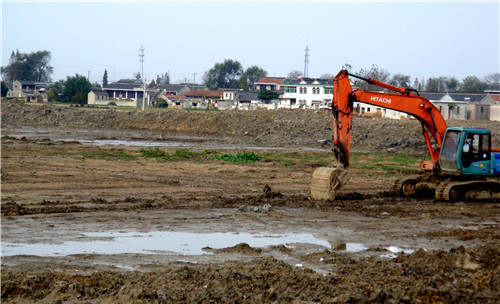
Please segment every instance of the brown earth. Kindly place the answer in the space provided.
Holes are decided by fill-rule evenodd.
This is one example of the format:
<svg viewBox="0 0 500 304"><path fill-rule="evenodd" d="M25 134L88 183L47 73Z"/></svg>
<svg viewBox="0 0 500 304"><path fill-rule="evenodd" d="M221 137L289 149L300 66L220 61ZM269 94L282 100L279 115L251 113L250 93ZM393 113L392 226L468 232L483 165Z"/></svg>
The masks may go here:
<svg viewBox="0 0 500 304"><path fill-rule="evenodd" d="M83 235L90 232L143 232L166 231L199 233L310 234L329 243L329 247L303 243L256 247L243 242L222 247L199 242L205 254L157 253L80 254L56 256L18 255L2 257L2 303L274 303L497 303L500 293L499 239L500 203L466 201L450 203L424 199L394 197L388 192L394 180L418 169L415 163L395 163L394 153L422 154L420 127L416 121L398 121L355 118L353 147L359 151L378 152L374 154L354 154L349 182L333 202L311 201L308 191L312 170L333 158L328 152L303 148L324 148L319 141L331 138L329 112L296 111L202 112L93 109L42 105L31 106L2 101L2 252L7 244L57 244L78 240L99 241L96 237ZM71 138L134 140L140 138L159 143L174 139L197 143L188 150L163 148L165 158L146 157L142 149L132 146L98 146L56 140L62 135ZM264 158L255 163L234 163L217 160L214 156L248 150L248 146L261 146L256 152ZM500 130L498 122L462 122L451 123ZM340 244L363 244L364 249L357 251L342 250ZM394 253L387 250L391 246L412 249L413 253ZM25 127L33 135L22 138L11 136ZM214 143L227 148L205 149ZM282 147L278 150L261 147ZM498 144L498 132L493 139Z"/></svg>

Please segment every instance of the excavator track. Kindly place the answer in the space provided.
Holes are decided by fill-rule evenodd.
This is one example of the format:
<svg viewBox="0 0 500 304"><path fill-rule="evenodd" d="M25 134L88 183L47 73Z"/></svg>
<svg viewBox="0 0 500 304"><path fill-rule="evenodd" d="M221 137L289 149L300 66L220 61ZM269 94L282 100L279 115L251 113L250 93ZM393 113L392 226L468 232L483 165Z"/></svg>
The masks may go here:
<svg viewBox="0 0 500 304"><path fill-rule="evenodd" d="M416 192L416 185L418 178L418 176L409 176L411 177L407 177L401 178L395 181L392 187L391 191L394 195L401 196L411 196L415 194Z"/></svg>
<svg viewBox="0 0 500 304"><path fill-rule="evenodd" d="M500 179L489 179L482 181L470 180L472 181L454 181L450 179L439 184L436 189L435 196L436 200L448 201L461 200L461 199L468 200L485 200L500 201Z"/></svg>

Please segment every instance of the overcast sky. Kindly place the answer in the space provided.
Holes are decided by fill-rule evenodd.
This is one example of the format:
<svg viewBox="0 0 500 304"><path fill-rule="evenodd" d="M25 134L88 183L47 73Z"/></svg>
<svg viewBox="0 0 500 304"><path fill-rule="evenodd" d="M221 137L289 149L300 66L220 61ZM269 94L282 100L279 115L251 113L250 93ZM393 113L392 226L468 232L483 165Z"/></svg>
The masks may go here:
<svg viewBox="0 0 500 304"><path fill-rule="evenodd" d="M63 79L76 73L87 76L90 70L90 81L101 82L104 70L108 70L110 81L132 77L140 70L139 49L142 44L145 50L144 73L148 81L169 70L172 83L185 79L192 81L196 72L196 82L200 82L204 73L216 63L229 59L238 60L245 69L254 64L268 71L269 76L285 76L292 70L304 71L305 46L310 48L309 77L318 77L323 73L336 74L346 62L352 65L354 71L370 69L374 64L392 74L400 73L416 77L454 76L460 80L471 75L480 77L499 72L500 9L498 0L465 2L388 2L360 1L338 2L331 1L307 2L147 2L12 2L3 0L2 5L2 66L7 65L12 51L27 53L46 49L52 53L53 80Z"/></svg>

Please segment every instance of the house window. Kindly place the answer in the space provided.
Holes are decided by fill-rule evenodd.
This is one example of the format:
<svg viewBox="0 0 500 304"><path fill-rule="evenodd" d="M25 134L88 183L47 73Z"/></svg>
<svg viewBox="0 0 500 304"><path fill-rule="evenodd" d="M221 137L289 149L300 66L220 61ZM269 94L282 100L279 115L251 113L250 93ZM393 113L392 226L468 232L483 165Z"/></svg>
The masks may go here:
<svg viewBox="0 0 500 304"><path fill-rule="evenodd" d="M319 94L320 92L320 88L318 87L313 87L313 94Z"/></svg>
<svg viewBox="0 0 500 304"><path fill-rule="evenodd" d="M480 112L483 113L484 111L484 109L481 105L480 110Z"/></svg>
<svg viewBox="0 0 500 304"><path fill-rule="evenodd" d="M307 94L307 88L305 87L300 87L299 89L299 93L302 94Z"/></svg>
<svg viewBox="0 0 500 304"><path fill-rule="evenodd" d="M333 87L324 87L325 93L326 94L333 94Z"/></svg>
<svg viewBox="0 0 500 304"><path fill-rule="evenodd" d="M296 89L298 88L290 86L285 86L285 93L296 93L297 90Z"/></svg>

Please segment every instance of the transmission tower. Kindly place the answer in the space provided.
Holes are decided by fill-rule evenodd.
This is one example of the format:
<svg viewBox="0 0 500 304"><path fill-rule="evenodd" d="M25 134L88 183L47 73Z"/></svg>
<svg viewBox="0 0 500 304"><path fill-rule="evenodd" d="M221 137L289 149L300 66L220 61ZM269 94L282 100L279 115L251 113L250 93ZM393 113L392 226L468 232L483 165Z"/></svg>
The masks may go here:
<svg viewBox="0 0 500 304"><path fill-rule="evenodd" d="M144 58L145 54L144 53L144 48L142 44L139 51L139 55L140 59L139 60L141 64L141 80L143 83L144 79L143 67L144 65Z"/></svg>
<svg viewBox="0 0 500 304"><path fill-rule="evenodd" d="M309 56L309 52L310 50L307 45L305 51L304 68L304 77L308 77L308 70Z"/></svg>

